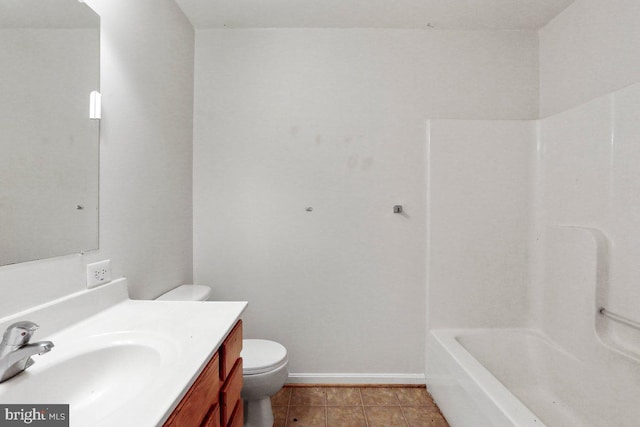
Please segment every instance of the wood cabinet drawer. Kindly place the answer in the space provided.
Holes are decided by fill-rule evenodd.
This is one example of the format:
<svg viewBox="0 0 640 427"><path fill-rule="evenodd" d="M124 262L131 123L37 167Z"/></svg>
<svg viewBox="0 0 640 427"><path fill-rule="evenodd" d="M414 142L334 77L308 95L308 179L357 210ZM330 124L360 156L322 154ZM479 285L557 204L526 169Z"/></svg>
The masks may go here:
<svg viewBox="0 0 640 427"><path fill-rule="evenodd" d="M243 427L244 423L243 412L244 411L242 398L236 404L236 406L232 413L231 418L226 427Z"/></svg>
<svg viewBox="0 0 640 427"><path fill-rule="evenodd" d="M221 385L219 374L219 357L217 352L200 375L164 425L167 427L199 426L202 422L209 411L219 401L219 397L218 393Z"/></svg>
<svg viewBox="0 0 640 427"><path fill-rule="evenodd" d="M223 382L227 378L234 366L237 360L240 356L240 353L242 349L242 320L238 320L236 324L223 343L220 350L220 361L221 365L220 370L220 378Z"/></svg>
<svg viewBox="0 0 640 427"><path fill-rule="evenodd" d="M221 427L220 420L220 407L221 406L217 405L213 408L212 408L202 425L202 427Z"/></svg>
<svg viewBox="0 0 640 427"><path fill-rule="evenodd" d="M240 400L242 385L242 359L237 359L237 361L230 373L227 380L223 386L220 394L221 418L221 422L223 426L228 425L232 417L234 409Z"/></svg>

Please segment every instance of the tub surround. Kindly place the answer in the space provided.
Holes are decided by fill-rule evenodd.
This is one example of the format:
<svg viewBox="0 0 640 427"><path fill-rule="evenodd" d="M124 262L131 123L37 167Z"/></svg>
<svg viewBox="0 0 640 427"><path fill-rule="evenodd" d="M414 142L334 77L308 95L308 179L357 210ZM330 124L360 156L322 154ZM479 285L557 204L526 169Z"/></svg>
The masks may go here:
<svg viewBox="0 0 640 427"><path fill-rule="evenodd" d="M156 426L167 419L221 345L247 306L247 302L182 302L136 301L128 298L127 279L120 279L96 289L88 290L0 319L1 330L17 320L33 320L41 326L31 341L50 340L56 345L48 354L33 357L36 363L25 372L0 385L0 399L4 403L51 403L70 404L70 417L72 425L87 425L102 426L119 425Z"/></svg>
<svg viewBox="0 0 640 427"><path fill-rule="evenodd" d="M531 283L512 281L505 275L495 275L492 289L521 287L531 289L520 311L527 323L520 325L501 315L502 324L519 327L507 333L496 324L491 332L480 329L459 331L453 324L466 320L460 315L443 323L443 315L427 336L427 384L446 417L456 426L476 426L479 418L494 426L572 425L591 426L635 426L640 415L634 398L640 394L640 334L637 329L598 314L600 306L633 320L639 298L636 288L638 248L637 224L638 188L637 171L639 126L640 84L635 84L561 113L536 121L538 153L534 184L536 213L529 250L539 259L530 265ZM455 128L436 125L430 141L437 147L448 136L463 145L471 145L480 137L462 138L460 129L477 127L477 123L460 121ZM511 307L523 297L523 293L505 294L485 299L486 305L478 305L479 298L462 299L457 305L474 304L490 311ZM456 282L459 295L476 292L485 284L479 279ZM430 304L442 303L443 280L431 283ZM465 256L483 258L488 250L466 244ZM490 222L479 221L485 232L491 231ZM482 322L468 322L464 327L482 327ZM460 193L458 204L471 196ZM517 361L517 366L510 366L509 360ZM446 190L442 185L436 190L441 193Z"/></svg>
<svg viewBox="0 0 640 427"><path fill-rule="evenodd" d="M530 249L529 237L533 208L530 189L533 181L533 161L536 145L536 123L532 121L510 120L455 120L435 119L429 121L427 170L429 186L427 191L428 251L427 255L429 328L454 328L523 326L527 323Z"/></svg>

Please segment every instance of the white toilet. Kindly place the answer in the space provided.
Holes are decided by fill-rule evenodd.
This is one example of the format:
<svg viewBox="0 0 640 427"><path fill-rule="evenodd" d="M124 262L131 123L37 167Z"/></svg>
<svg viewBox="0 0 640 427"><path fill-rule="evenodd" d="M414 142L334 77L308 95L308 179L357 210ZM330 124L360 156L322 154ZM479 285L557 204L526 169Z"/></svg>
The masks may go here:
<svg viewBox="0 0 640 427"><path fill-rule="evenodd" d="M241 354L243 361L243 387L241 393L244 403L244 425L248 427L272 427L274 419L271 406L270 397L278 392L284 385L288 376L288 362L286 348L277 342L258 339L244 339ZM182 285L156 298L157 300L172 301L207 301L210 295L211 287L200 285Z"/></svg>

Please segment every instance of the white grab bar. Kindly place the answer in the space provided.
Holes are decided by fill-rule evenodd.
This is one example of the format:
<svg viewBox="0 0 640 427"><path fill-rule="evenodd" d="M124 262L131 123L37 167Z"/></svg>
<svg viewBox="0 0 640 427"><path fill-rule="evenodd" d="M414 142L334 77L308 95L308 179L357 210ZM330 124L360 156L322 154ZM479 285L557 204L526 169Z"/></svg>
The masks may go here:
<svg viewBox="0 0 640 427"><path fill-rule="evenodd" d="M607 310L603 306L597 311L604 316L637 329L640 329L640 323L617 314Z"/></svg>

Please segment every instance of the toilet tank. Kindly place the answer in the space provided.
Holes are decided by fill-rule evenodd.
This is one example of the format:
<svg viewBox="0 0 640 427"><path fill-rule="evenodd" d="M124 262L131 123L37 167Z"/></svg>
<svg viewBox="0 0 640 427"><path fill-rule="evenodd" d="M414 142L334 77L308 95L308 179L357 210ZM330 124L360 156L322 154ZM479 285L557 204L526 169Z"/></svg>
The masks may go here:
<svg viewBox="0 0 640 427"><path fill-rule="evenodd" d="M159 301L207 301L211 292L211 288L204 285L184 284L167 292L155 299Z"/></svg>

